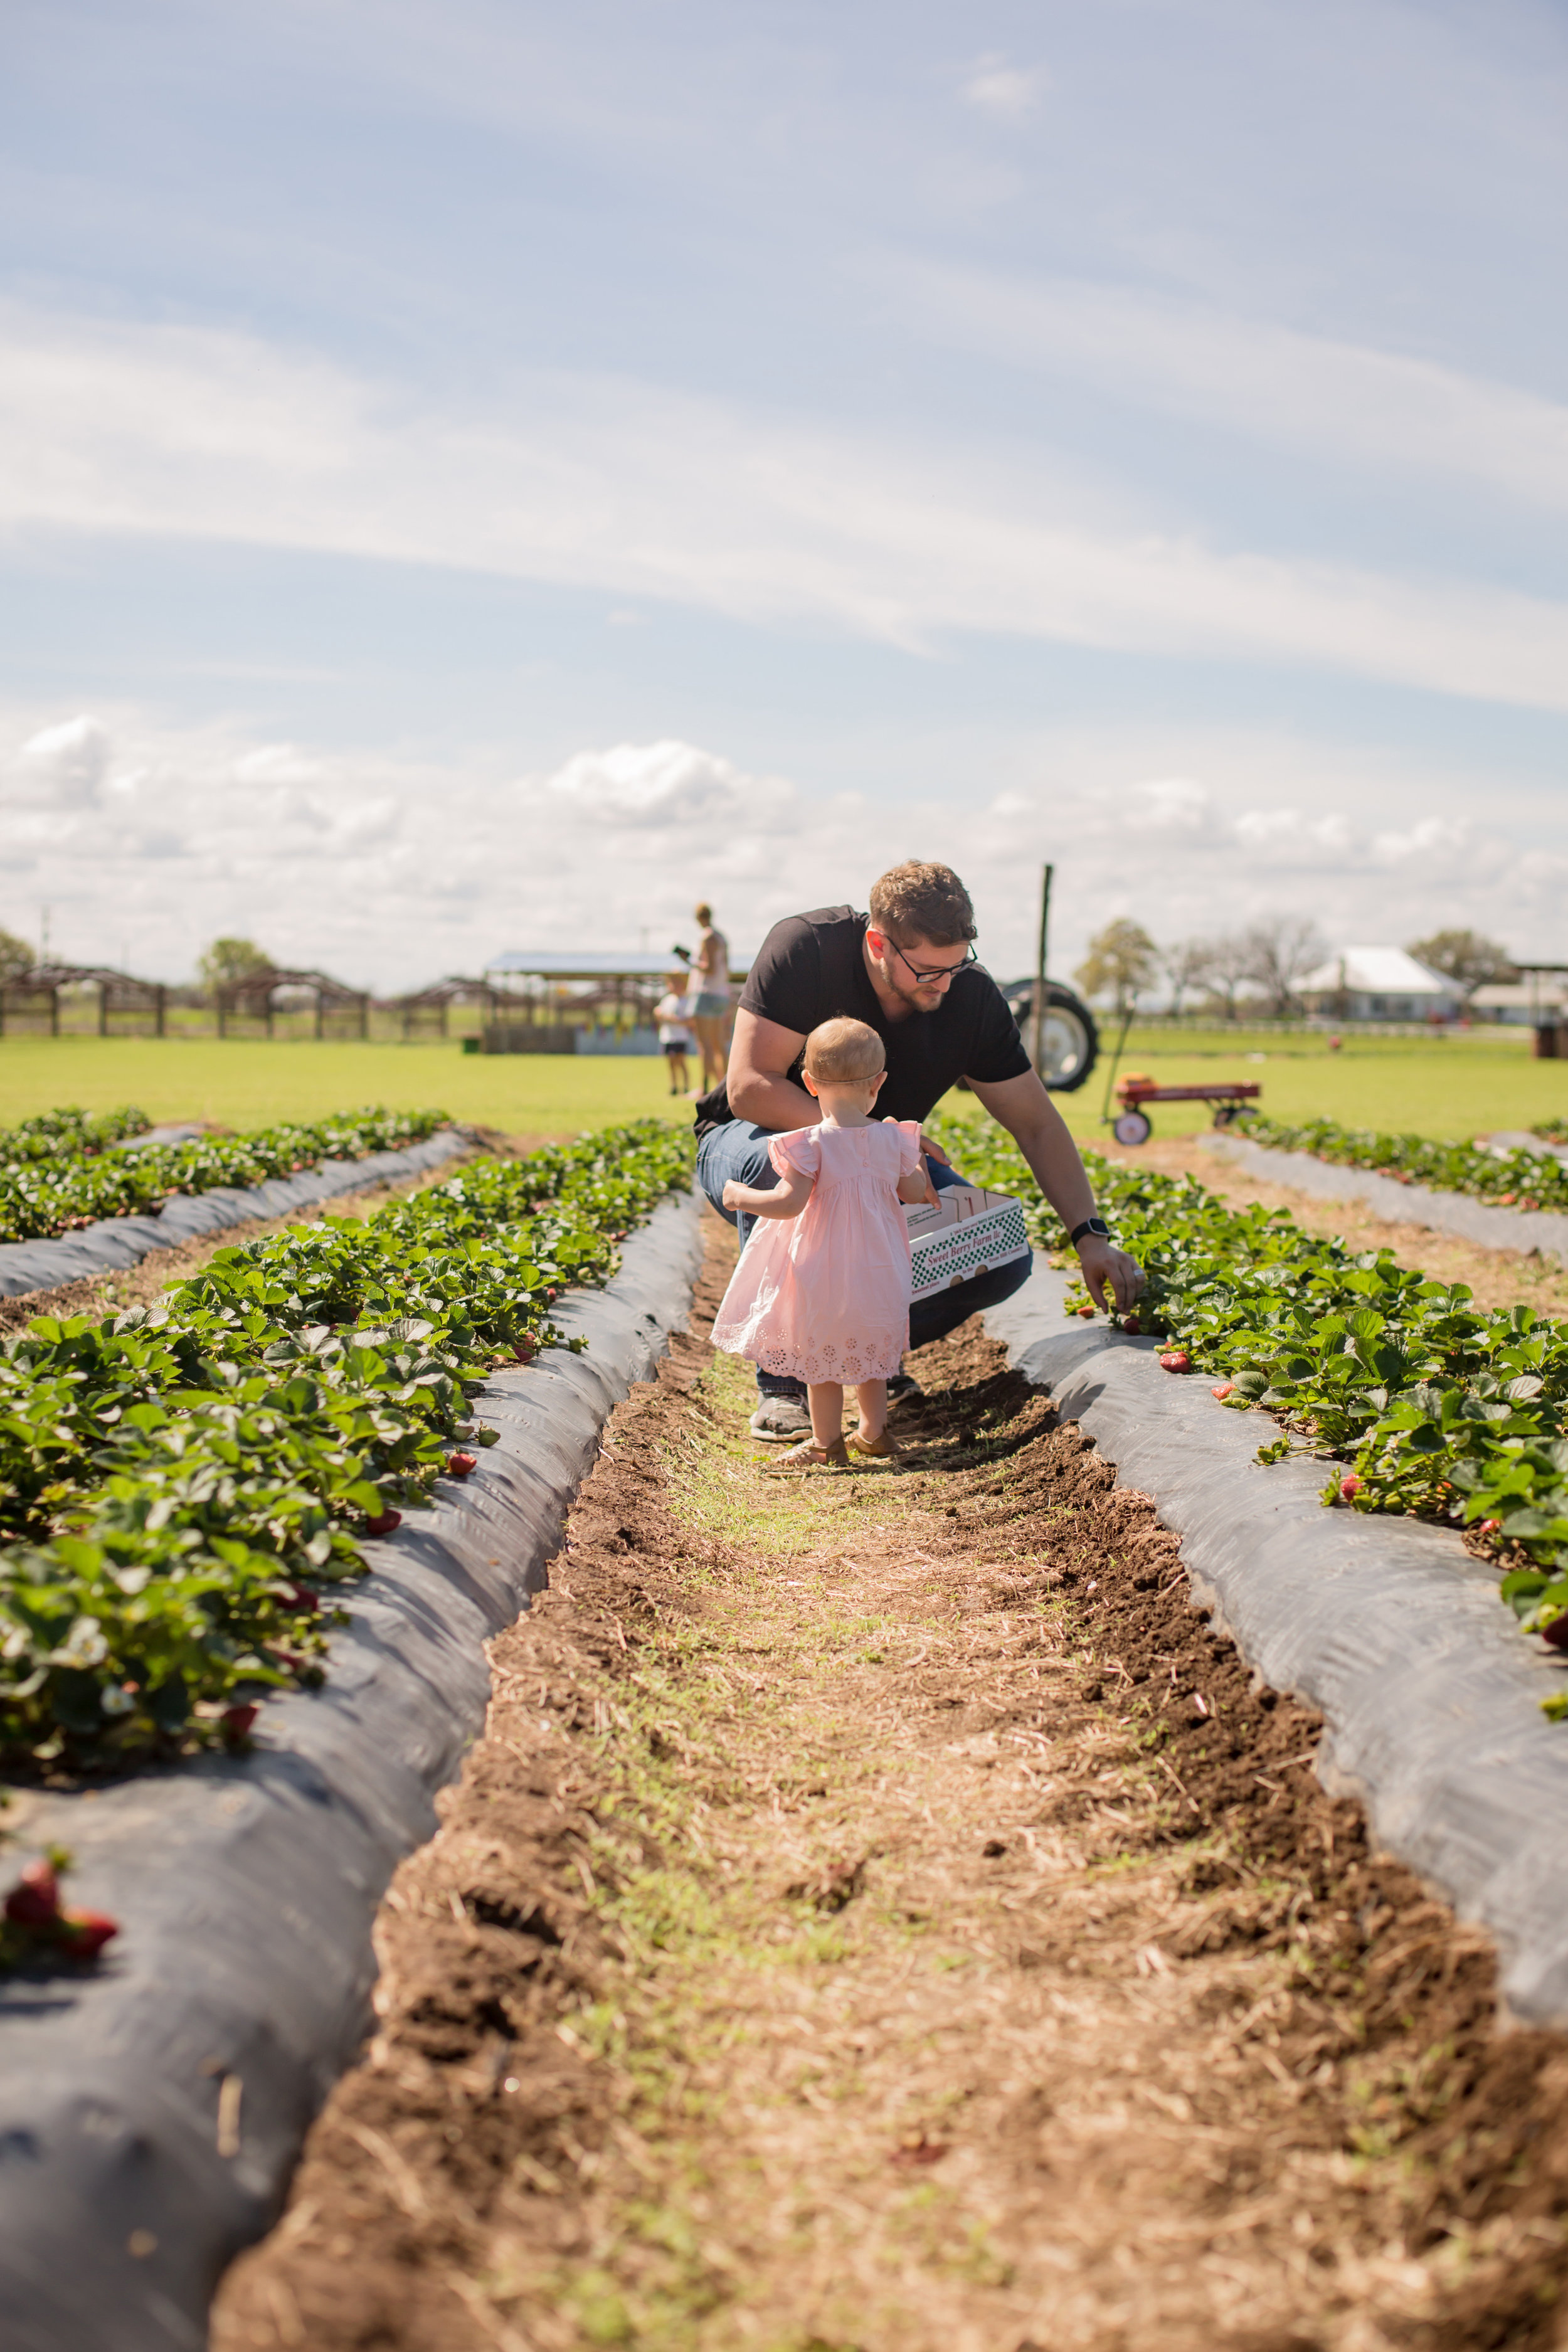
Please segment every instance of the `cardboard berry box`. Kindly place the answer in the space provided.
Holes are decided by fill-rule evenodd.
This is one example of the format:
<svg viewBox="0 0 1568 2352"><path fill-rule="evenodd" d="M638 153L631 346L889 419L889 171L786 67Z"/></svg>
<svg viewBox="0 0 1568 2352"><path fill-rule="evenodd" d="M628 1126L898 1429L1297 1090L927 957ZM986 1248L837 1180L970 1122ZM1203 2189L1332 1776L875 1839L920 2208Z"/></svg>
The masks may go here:
<svg viewBox="0 0 1568 2352"><path fill-rule="evenodd" d="M1021 1204L1014 1198L973 1185L956 1185L942 1190L936 1203L905 1207L910 1239L913 1283L911 1299L919 1300L1027 1255L1029 1246Z"/></svg>

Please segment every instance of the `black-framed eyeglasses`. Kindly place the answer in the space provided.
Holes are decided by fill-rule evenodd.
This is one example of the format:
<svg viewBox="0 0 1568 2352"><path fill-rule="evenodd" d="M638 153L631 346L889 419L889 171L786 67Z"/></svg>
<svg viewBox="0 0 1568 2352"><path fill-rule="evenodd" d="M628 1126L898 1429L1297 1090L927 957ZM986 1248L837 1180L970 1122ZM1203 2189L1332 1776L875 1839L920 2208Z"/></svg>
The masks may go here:
<svg viewBox="0 0 1568 2352"><path fill-rule="evenodd" d="M926 971L917 969L896 942L889 939L888 942L906 966L918 984L931 985L953 977L959 972L976 963L978 959L973 943L969 944L964 957L957 965L941 967Z"/></svg>

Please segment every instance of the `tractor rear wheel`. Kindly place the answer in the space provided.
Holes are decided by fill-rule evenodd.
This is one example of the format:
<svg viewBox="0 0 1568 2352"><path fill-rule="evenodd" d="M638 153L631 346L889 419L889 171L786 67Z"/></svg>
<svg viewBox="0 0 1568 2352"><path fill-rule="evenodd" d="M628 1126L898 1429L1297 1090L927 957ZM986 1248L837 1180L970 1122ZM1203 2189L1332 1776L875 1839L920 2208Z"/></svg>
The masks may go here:
<svg viewBox="0 0 1568 2352"><path fill-rule="evenodd" d="M1099 1056L1098 1027L1089 1008L1070 990L1058 982L1047 981L1042 1045L1042 1076L1048 1091L1074 1092L1086 1082ZM1033 982L1020 982L1004 991L1022 1031L1026 1049L1031 1040Z"/></svg>

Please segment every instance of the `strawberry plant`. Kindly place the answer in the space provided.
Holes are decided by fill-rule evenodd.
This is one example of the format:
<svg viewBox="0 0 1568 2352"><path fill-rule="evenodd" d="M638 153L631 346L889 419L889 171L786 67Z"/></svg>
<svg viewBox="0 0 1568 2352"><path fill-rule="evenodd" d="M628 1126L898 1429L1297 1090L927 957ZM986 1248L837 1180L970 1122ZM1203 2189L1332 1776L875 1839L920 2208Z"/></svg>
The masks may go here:
<svg viewBox="0 0 1568 2352"><path fill-rule="evenodd" d="M1326 1162L1387 1173L1403 1181L1468 1194L1502 1205L1533 1209L1568 1209L1568 1171L1548 1156L1522 1150L1502 1152L1463 1142L1437 1141L1412 1134L1387 1134L1345 1128L1329 1118L1291 1125L1255 1113L1242 1113L1231 1129L1267 1148L1307 1153Z"/></svg>
<svg viewBox="0 0 1568 2352"><path fill-rule="evenodd" d="M109 1317L39 1318L0 1350L0 1751L35 1764L107 1762L237 1736L255 1693L320 1675L332 1622L332 1589L363 1571L363 1537L391 1532L404 1509L427 1503L437 1477L494 1437L473 1420L473 1398L491 1370L559 1339L548 1310L563 1287L608 1276L618 1240L692 1171L689 1138L650 1120L513 1161L475 1164L361 1221L331 1217L223 1249L155 1306Z"/></svg>
<svg viewBox="0 0 1568 2352"><path fill-rule="evenodd" d="M49 1113L0 1136L0 1243L38 1238L121 1215L157 1213L169 1197L227 1187L248 1188L274 1177L312 1169L330 1160L352 1160L423 1139L448 1121L441 1111L395 1112L372 1108L309 1124L284 1123L236 1137L203 1137L177 1145L120 1150L113 1147L148 1128L143 1113L129 1108L90 1119L74 1109Z"/></svg>
<svg viewBox="0 0 1568 2352"><path fill-rule="evenodd" d="M1086 1154L1103 1214L1145 1271L1148 1286L1139 1303L1141 1328L1165 1342L1163 1362L1179 1358L1214 1381L1213 1393L1226 1410L1265 1409L1284 1432L1258 1450L1262 1461L1306 1451L1332 1464L1323 1501L1363 1510L1405 1513L1479 1528L1504 1569L1503 1593L1527 1624L1542 1632L1568 1614L1568 1328L1524 1306L1483 1311L1466 1285L1445 1285L1398 1265L1390 1250L1360 1254L1298 1227L1286 1210L1229 1205L1192 1179L1173 1179ZM1067 1252L1066 1236L1009 1136L992 1122L938 1122L938 1135L970 1176L1023 1200L1033 1238L1047 1251ZM1065 1302L1068 1314L1095 1313L1084 1289L1073 1285Z"/></svg>

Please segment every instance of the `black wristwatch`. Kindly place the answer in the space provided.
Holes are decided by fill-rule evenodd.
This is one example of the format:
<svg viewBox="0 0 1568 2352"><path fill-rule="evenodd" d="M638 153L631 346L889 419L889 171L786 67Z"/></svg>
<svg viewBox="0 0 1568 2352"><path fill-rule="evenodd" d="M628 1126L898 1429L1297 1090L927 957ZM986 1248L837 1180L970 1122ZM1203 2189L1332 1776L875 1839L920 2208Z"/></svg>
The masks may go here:
<svg viewBox="0 0 1568 2352"><path fill-rule="evenodd" d="M1069 1244L1076 1246L1085 1235L1090 1234L1106 1239L1110 1239L1110 1228L1103 1219L1095 1214L1082 1221L1068 1235Z"/></svg>

